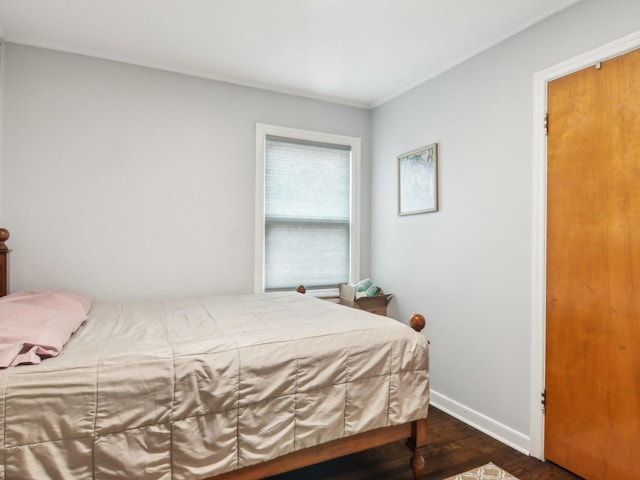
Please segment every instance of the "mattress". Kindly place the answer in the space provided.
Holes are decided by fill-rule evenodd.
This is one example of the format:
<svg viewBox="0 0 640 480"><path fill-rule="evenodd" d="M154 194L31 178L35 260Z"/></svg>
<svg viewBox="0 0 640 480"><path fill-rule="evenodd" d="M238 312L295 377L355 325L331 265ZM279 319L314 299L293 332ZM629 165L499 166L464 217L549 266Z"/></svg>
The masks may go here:
<svg viewBox="0 0 640 480"><path fill-rule="evenodd" d="M428 345L424 337L397 321L295 293L268 293L255 295L212 296L152 302L95 303L85 324L76 332L58 357L48 359L37 365L24 365L0 370L0 432L1 458L0 479L34 478L99 479L126 478L163 479L191 479L206 478L357 433L427 417L429 393Z"/></svg>

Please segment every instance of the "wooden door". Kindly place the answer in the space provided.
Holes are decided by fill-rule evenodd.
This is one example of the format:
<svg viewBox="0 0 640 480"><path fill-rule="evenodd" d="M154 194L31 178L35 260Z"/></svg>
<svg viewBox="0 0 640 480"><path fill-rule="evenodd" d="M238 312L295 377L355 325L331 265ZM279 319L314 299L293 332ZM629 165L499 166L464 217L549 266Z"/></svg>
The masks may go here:
<svg viewBox="0 0 640 480"><path fill-rule="evenodd" d="M551 82L548 88L548 173L547 296L545 457L585 478L595 480L640 478L637 460L640 456L640 49Z"/></svg>

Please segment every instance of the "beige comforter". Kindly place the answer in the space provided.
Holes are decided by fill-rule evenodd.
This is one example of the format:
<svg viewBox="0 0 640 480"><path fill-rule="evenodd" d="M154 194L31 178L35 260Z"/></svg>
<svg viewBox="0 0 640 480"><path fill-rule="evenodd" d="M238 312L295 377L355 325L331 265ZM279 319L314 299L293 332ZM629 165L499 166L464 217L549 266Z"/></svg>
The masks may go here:
<svg viewBox="0 0 640 480"><path fill-rule="evenodd" d="M183 479L203 478L278 457L297 450L367 430L426 417L429 397L428 347L424 337L397 321L293 293L277 293L260 295L216 296L148 303L96 303L87 322L76 332L59 357L47 359L38 365L11 367L0 371L0 479L101 479L112 478Z"/></svg>

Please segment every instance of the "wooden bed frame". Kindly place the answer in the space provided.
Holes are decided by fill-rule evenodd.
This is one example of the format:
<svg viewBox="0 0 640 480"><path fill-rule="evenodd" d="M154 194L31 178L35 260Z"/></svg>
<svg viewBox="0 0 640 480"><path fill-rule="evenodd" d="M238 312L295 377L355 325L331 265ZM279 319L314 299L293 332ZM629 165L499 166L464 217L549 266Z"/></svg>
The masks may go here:
<svg viewBox="0 0 640 480"><path fill-rule="evenodd" d="M368 449L405 439L407 447L411 450L410 466L415 480L421 478L424 469L425 461L421 451L426 446L427 430L427 418L403 424L381 428L335 440L313 447L303 449L277 458L273 460L246 467L210 478L209 480L253 480L293 470ZM0 228L0 296L8 295L9 291L9 256L11 251L4 243L11 237L8 230ZM420 332L425 326L425 318L419 314L415 314L410 320L410 325L416 332ZM299 293L305 293L304 287L298 287Z"/></svg>

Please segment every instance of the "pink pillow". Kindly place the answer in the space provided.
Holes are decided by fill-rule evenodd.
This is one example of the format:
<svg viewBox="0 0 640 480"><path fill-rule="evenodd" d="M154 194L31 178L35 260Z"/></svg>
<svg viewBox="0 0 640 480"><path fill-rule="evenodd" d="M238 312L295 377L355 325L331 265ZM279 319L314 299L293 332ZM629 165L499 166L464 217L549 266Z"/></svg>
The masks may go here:
<svg viewBox="0 0 640 480"><path fill-rule="evenodd" d="M79 292L50 289L33 289L20 291L1 298L0 303L5 302L17 302L36 305L48 306L52 308L65 310L69 308L69 305L74 305L71 309L76 309L79 305L84 313L88 314L94 300L93 296Z"/></svg>
<svg viewBox="0 0 640 480"><path fill-rule="evenodd" d="M91 296L73 292L49 291L24 291L0 298L0 368L26 363L40 363L42 357L57 356L69 338L86 319L93 300Z"/></svg>

